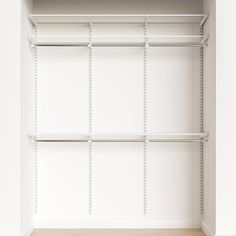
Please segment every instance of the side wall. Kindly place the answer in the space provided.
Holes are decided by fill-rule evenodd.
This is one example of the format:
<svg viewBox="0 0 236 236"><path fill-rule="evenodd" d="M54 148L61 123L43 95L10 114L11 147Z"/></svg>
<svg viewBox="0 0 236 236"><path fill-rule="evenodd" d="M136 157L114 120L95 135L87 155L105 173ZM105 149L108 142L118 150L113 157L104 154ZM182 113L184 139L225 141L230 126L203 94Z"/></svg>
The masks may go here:
<svg viewBox="0 0 236 236"><path fill-rule="evenodd" d="M22 13L21 18L22 26L21 35L22 55L21 59L22 71L22 81L21 79L22 87L22 138L22 160L21 164L22 170L22 202L21 200L22 208L22 236L28 236L33 228L33 163L32 146L28 139L28 135L31 131L32 121L32 117L31 113L32 105L33 71L34 67L33 62L33 50L29 47L28 37L31 33L32 29L32 24L29 22L28 17L29 13L32 12L32 6L33 8L32 0L22 0Z"/></svg>
<svg viewBox="0 0 236 236"><path fill-rule="evenodd" d="M20 45L20 17L21 7L20 0L10 0L2 2L2 10L0 16L1 37L0 50L1 51L0 58L1 69L0 86L0 107L1 111L0 120L0 201L0 236L13 236L20 235L21 227L21 163L21 82Z"/></svg>
<svg viewBox="0 0 236 236"><path fill-rule="evenodd" d="M235 12L236 6L235 0L217 0L216 3L216 235L236 235L236 156L235 139L236 129L236 111L235 107L236 101L236 94L235 90L236 86L236 72L235 67L236 43L236 27L235 29L236 16Z"/></svg>
<svg viewBox="0 0 236 236"><path fill-rule="evenodd" d="M215 0L205 0L204 3L204 13L209 14L209 17L205 25L204 32L207 36L209 34L208 47L205 48L204 55L204 114L205 120L204 125L205 131L210 133L209 141L205 144L204 169L204 215L202 223L202 227L207 234L211 235L215 233L215 58Z"/></svg>

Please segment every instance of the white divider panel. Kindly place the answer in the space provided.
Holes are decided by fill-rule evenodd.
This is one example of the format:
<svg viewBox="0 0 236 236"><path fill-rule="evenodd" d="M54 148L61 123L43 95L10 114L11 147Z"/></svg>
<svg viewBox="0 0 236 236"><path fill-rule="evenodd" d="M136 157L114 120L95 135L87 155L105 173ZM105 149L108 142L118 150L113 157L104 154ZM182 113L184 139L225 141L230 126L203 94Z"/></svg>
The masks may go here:
<svg viewBox="0 0 236 236"><path fill-rule="evenodd" d="M93 171L94 179L94 217L126 218L129 217L134 218L142 215L143 211L143 184L142 186L143 178L143 147L142 143L94 143L93 148L95 156L94 161L94 173Z"/></svg>
<svg viewBox="0 0 236 236"><path fill-rule="evenodd" d="M42 143L38 145L38 211L37 218L44 219L52 219L86 217L88 216L88 166L88 143Z"/></svg>
<svg viewBox="0 0 236 236"><path fill-rule="evenodd" d="M162 221L176 223L177 222L184 227L200 227L200 214L199 207L200 183L199 166L199 144L173 143L149 143L148 158L148 215Z"/></svg>

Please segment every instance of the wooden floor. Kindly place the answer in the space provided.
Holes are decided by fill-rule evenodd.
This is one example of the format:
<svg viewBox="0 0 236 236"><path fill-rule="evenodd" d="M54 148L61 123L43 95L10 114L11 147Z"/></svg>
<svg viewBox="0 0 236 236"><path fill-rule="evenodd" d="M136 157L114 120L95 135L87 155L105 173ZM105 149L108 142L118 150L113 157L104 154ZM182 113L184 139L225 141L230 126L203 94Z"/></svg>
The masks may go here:
<svg viewBox="0 0 236 236"><path fill-rule="evenodd" d="M38 230L34 230L34 232L30 235L33 236L205 236L205 235L202 231L197 229L191 230L169 230L139 229L88 229L81 229L77 230L73 229L65 230L53 230L42 229Z"/></svg>

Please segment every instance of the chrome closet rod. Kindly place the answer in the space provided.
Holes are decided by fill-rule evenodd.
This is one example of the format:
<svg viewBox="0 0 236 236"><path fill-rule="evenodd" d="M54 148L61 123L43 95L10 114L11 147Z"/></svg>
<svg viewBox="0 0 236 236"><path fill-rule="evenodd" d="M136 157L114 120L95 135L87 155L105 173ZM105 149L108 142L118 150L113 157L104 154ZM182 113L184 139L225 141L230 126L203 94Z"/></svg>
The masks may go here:
<svg viewBox="0 0 236 236"><path fill-rule="evenodd" d="M121 139L117 140L111 139L98 140L98 139L85 140L67 139L69 140L65 139L58 140L54 139L35 139L32 141L41 142L88 142L92 141L93 142L186 142L197 143L201 143L207 141L206 139L164 139L148 140L142 139L144 140L133 140Z"/></svg>
<svg viewBox="0 0 236 236"><path fill-rule="evenodd" d="M162 21L164 22L148 22L149 25L162 25L160 24L178 25L182 24L187 25L199 25L199 22L192 21L186 22L166 22ZM95 24L101 24L112 25L120 25L124 24L122 25L128 24L135 25L139 24L138 25L143 24L143 22L125 22L119 21L121 22L114 22L102 21L96 22L96 21L92 23ZM43 25L47 24L52 25L65 25L70 24L74 25L83 24L87 24L87 22L41 22L34 25ZM200 24L201 26L201 23Z"/></svg>
<svg viewBox="0 0 236 236"><path fill-rule="evenodd" d="M113 17L136 17L148 17L171 18L175 17L174 18L193 17L204 17L208 15L206 14L157 14L153 13L147 14L125 14L115 14L117 13L111 14L72 14L56 14L58 13L53 14L49 14L45 13L47 14L30 14L29 17L36 17L53 18L57 17L64 18L70 18L85 17L89 18L98 17L102 18Z"/></svg>
<svg viewBox="0 0 236 236"><path fill-rule="evenodd" d="M82 44L74 43L66 44L60 43L55 44L51 43L34 43L36 44L32 44L32 46L41 47L89 47L89 44ZM149 44L149 47L203 47L208 45L206 44L194 44L176 43L172 44L170 43L156 44L152 43L154 44ZM130 44L126 43L128 44L93 44L92 47L145 47L145 44Z"/></svg>

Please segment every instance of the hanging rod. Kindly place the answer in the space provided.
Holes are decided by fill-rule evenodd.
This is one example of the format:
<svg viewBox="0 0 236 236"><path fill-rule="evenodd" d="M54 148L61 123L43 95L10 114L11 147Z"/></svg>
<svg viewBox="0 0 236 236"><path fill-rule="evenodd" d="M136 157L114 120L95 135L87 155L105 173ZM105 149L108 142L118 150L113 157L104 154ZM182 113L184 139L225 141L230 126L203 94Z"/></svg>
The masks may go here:
<svg viewBox="0 0 236 236"><path fill-rule="evenodd" d="M81 134L82 135L59 135L45 134L29 135L30 140L33 142L91 142L146 142L203 142L207 141L208 137L208 133L170 133L168 134L150 134L146 135L140 134L94 134L90 136Z"/></svg>
<svg viewBox="0 0 236 236"><path fill-rule="evenodd" d="M150 24L198 24L201 26L203 26L209 16L206 14L30 14L29 18L33 25L44 24L74 24L87 23L92 22L96 24L105 24L109 23L130 24L130 23L134 24L138 23L138 24L147 22Z"/></svg>
<svg viewBox="0 0 236 236"><path fill-rule="evenodd" d="M31 37L29 39L31 46L44 47L86 47L90 46L95 47L143 47L147 45L150 47L202 47L207 45L208 36L195 35L158 35L156 36L148 36L147 38L141 37L111 37L107 36L93 37L91 43L89 37L69 38L65 38L59 37L55 38Z"/></svg>

